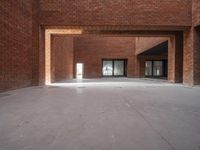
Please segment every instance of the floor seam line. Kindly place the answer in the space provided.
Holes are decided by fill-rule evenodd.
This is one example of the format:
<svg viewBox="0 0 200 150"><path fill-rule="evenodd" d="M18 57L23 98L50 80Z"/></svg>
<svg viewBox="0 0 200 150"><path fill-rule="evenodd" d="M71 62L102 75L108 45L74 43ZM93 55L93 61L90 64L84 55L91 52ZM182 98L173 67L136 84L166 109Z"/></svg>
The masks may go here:
<svg viewBox="0 0 200 150"><path fill-rule="evenodd" d="M135 110L138 114L151 128L157 135L159 135L160 138L164 141L170 146L172 150L176 150L176 148L170 143L168 139L163 136L159 131L154 128L150 122L146 119L144 115L140 112L131 104L127 98L123 97L124 100Z"/></svg>

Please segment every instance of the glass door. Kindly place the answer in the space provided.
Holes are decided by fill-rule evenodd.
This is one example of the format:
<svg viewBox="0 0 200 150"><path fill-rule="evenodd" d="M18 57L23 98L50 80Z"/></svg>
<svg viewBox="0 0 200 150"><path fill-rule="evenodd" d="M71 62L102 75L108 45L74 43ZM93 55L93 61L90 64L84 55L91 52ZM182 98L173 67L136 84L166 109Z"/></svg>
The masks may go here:
<svg viewBox="0 0 200 150"><path fill-rule="evenodd" d="M146 61L145 64L145 76L152 76L152 61Z"/></svg>
<svg viewBox="0 0 200 150"><path fill-rule="evenodd" d="M150 60L152 61L146 61L145 64L145 76L148 77L167 77L168 69L167 64L167 60L157 60L159 61L155 60L156 61Z"/></svg>
<svg viewBox="0 0 200 150"><path fill-rule="evenodd" d="M125 68L124 70L125 65L124 60L114 60L114 76L124 76L125 74Z"/></svg>
<svg viewBox="0 0 200 150"><path fill-rule="evenodd" d="M126 76L126 65L127 60L121 59L104 59L106 60L102 60L102 76L112 76L110 77L116 76L114 77L120 76L118 77L122 76Z"/></svg>
<svg viewBox="0 0 200 150"><path fill-rule="evenodd" d="M113 61L111 60L104 60L103 62L103 66L102 70L103 76L113 76Z"/></svg>
<svg viewBox="0 0 200 150"><path fill-rule="evenodd" d="M153 64L153 75L156 76L163 76L163 61L154 61Z"/></svg>

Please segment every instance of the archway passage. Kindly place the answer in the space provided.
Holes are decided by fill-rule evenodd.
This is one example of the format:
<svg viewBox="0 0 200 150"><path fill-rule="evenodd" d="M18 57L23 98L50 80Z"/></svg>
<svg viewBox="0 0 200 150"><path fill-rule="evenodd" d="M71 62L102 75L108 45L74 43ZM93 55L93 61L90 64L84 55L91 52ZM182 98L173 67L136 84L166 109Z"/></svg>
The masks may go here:
<svg viewBox="0 0 200 150"><path fill-rule="evenodd" d="M45 45L45 49L41 49L40 53L45 53L45 58L40 58L45 60L45 66L39 68L45 68L45 73L40 75L40 81L44 81L43 78L45 78L46 85L47 84L61 80L76 78L76 64L81 62L84 66L83 78L99 78L103 76L102 64L104 59L113 60L117 59L126 60L123 63L123 76L132 77L144 77L149 75L145 75L145 62L149 60L152 64L152 74L155 77L165 77L170 82L177 83L181 83L183 78L183 38L181 32L167 32L145 31L119 30L102 30L101 28L98 30L91 29L71 28L61 28L57 27L53 29L49 27L44 30ZM144 57L149 57L145 61ZM60 72L60 79L58 76Z"/></svg>

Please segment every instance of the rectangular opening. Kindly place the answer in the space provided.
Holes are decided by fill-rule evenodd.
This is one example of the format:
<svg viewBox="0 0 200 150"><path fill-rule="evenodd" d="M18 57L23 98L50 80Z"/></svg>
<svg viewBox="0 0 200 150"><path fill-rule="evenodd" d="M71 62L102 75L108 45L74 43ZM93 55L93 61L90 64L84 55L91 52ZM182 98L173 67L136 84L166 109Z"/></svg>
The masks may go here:
<svg viewBox="0 0 200 150"><path fill-rule="evenodd" d="M76 66L76 78L78 79L82 79L83 78L83 74L84 70L83 71L84 67L84 64L82 63L77 63Z"/></svg>

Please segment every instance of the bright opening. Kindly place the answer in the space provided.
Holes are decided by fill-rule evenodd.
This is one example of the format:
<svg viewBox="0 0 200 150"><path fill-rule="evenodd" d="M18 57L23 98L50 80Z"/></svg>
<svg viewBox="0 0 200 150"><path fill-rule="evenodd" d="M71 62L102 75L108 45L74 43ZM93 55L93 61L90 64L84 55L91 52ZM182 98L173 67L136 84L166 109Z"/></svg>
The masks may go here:
<svg viewBox="0 0 200 150"><path fill-rule="evenodd" d="M83 63L77 63L76 66L76 78L78 79L82 79L83 77Z"/></svg>

